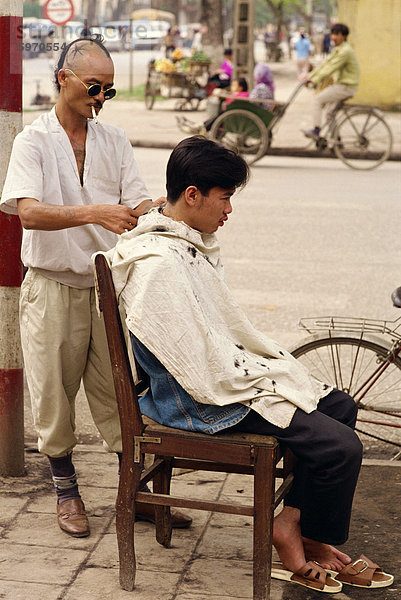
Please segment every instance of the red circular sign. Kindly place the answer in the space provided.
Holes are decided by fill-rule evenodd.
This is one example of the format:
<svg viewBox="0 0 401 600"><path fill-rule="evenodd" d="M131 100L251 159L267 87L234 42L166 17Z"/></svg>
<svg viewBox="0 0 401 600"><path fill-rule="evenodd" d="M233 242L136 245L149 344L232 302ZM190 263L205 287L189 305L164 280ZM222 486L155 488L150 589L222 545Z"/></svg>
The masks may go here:
<svg viewBox="0 0 401 600"><path fill-rule="evenodd" d="M70 20L71 20L74 14L74 8L71 0L47 0L44 6L43 10L45 17L55 24L58 25L64 25Z"/></svg>

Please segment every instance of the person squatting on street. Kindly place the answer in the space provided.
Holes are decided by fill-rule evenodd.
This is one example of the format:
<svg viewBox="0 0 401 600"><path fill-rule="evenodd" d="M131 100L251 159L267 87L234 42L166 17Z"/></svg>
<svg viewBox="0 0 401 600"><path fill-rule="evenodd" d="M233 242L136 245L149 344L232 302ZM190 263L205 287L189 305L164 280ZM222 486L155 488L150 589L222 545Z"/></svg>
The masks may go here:
<svg viewBox="0 0 401 600"><path fill-rule="evenodd" d="M71 455L77 441L75 434L75 399L82 379L93 419L108 449L121 454L121 433L104 325L96 311L91 255L98 250L108 250L116 244L117 234L134 229L138 217L153 204L139 174L129 140L121 129L96 121L105 100L113 98L114 65L108 52L99 40L77 39L70 43L62 52L55 71L56 84L59 94L55 107L28 126L15 139L1 201L2 210L19 215L23 227L22 260L28 269L21 288L20 309L20 324L24 362L40 452L48 456L57 498L57 515L60 528L75 537L85 537L91 532L79 491ZM145 504L139 508L140 518L153 520ZM191 521L182 517L179 526L188 526Z"/></svg>
<svg viewBox="0 0 401 600"><path fill-rule="evenodd" d="M312 85L317 86L333 78L334 83L326 87L314 96L312 114L313 126L313 130L302 130L306 137L315 139L319 137L321 126L323 106L327 104L334 106L342 100L345 100L354 96L358 88L360 79L360 69L357 57L351 45L346 41L349 34L349 29L346 25L338 23L331 27L331 38L334 44L334 49L327 59L319 66L309 73L305 82L306 86Z"/></svg>
<svg viewBox="0 0 401 600"><path fill-rule="evenodd" d="M284 508L274 521L274 543L282 563L273 569L273 577L288 579L324 591L340 591L341 583L327 573L326 569L343 572L338 577L344 581L351 579L354 571L363 571L358 581L369 575L375 584L390 585L393 577L378 571L366 557L351 564L351 558L333 546L345 543L348 536L352 502L362 459L362 445L354 431L357 407L349 395L311 377L303 365L277 343L254 328L234 299L225 282L216 231L226 223L232 211L231 197L236 189L245 185L248 178L248 166L239 155L202 136L194 136L181 141L171 154L167 167L167 202L139 218L137 227L121 236L115 248L105 254L111 266L117 294L122 300L126 313L133 349L138 362L150 378L150 389L140 400L141 412L163 425L211 434L230 430L274 436L293 451L297 459L294 484L286 499Z"/></svg>

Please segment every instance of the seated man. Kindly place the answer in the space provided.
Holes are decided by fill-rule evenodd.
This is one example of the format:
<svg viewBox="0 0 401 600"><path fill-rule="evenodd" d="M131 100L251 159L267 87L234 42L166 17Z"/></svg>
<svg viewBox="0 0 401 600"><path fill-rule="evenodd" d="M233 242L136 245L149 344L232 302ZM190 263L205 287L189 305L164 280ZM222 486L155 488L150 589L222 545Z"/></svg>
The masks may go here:
<svg viewBox="0 0 401 600"><path fill-rule="evenodd" d="M318 138L320 132L323 106L327 104L331 104L335 105L342 100L346 100L354 95L358 89L360 76L360 70L357 57L353 49L347 41L349 30L346 25L338 23L331 27L331 38L335 47L333 51L326 60L309 74L305 82L306 87L311 84L317 86L332 77L335 83L326 87L315 96L313 106L313 129L303 131L306 137L313 138Z"/></svg>
<svg viewBox="0 0 401 600"><path fill-rule="evenodd" d="M381 573L373 575L374 568L359 562L350 567L351 558L330 544L342 544L347 540L352 501L361 463L362 446L354 430L357 407L348 395L312 378L302 364L278 344L255 329L234 300L225 282L215 231L224 225L232 211L231 197L238 187L245 185L249 168L239 155L201 136L184 139L172 152L167 167L167 203L140 218L136 229L122 235L116 247L107 253L112 269L117 294L121 295L127 314L127 322L136 358L150 378L150 389L141 400L141 409L145 415L167 426L212 434L226 430L272 435L292 450L298 459L294 484L286 499L285 506L274 522L274 543L283 564L272 572L274 577L287 578L297 572L297 582L314 587L316 573L325 589L338 592L339 584L329 577L324 568L338 571L361 568L390 585L393 576Z"/></svg>

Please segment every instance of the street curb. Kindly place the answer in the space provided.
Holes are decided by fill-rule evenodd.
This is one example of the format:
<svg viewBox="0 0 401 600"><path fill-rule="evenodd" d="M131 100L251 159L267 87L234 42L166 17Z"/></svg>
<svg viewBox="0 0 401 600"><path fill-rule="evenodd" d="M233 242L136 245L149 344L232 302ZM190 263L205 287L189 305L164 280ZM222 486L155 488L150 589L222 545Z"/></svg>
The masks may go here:
<svg viewBox="0 0 401 600"><path fill-rule="evenodd" d="M362 461L362 466L367 466L365 467L374 466L397 467L401 467L401 461L397 461L385 459L372 459L364 458Z"/></svg>
<svg viewBox="0 0 401 600"><path fill-rule="evenodd" d="M330 153L319 153L314 149L309 150L300 148L288 147L278 147L274 148L271 148L265 156L278 156L301 157L332 159L337 159L337 155ZM132 147L163 149L174 149L178 142L177 143L171 142L152 141L131 139L130 142ZM393 153L386 161L401 161L401 153Z"/></svg>

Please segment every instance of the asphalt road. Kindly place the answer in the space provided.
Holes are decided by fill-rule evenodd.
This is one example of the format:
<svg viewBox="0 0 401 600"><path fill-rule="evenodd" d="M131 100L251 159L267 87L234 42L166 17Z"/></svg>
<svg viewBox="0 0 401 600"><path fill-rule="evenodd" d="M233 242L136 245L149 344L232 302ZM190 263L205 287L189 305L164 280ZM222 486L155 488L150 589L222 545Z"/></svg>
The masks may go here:
<svg viewBox="0 0 401 600"><path fill-rule="evenodd" d="M248 186L233 198L234 209L228 221L219 232L227 280L234 294L254 325L287 348L305 337L296 327L300 317L331 314L393 320L401 316L400 311L392 307L390 296L392 290L400 284L401 237L399 231L399 206L400 172L398 163L387 163L372 172L352 171L337 160L316 160L266 156L254 166ZM170 151L136 148L134 152L142 175L153 198L164 194L165 168ZM78 403L78 434L87 442L98 438L86 405L81 394ZM34 440L27 398L27 439ZM382 446L367 445L382 454Z"/></svg>

